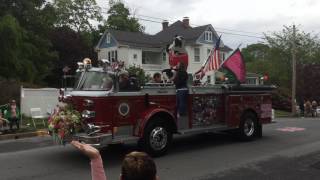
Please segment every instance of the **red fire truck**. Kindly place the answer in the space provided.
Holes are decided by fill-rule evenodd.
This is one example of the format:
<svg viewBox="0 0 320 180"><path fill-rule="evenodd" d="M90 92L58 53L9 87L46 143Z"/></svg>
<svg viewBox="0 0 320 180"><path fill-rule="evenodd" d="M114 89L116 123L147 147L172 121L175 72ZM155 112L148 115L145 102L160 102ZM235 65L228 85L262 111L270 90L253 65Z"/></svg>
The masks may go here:
<svg viewBox="0 0 320 180"><path fill-rule="evenodd" d="M130 88L122 89L119 74L108 70L106 66L96 67L92 67L89 61L84 63L80 67L77 72L77 81L74 90L65 95L62 90L60 98L64 102L72 104L75 109L82 113L82 118L86 125L85 133L76 134L75 138L81 141L98 146L104 146L117 143L124 143L130 141L135 141L148 152L153 155L162 155L167 151L174 134L182 135L231 130L235 130L240 138L247 140L251 140L262 135L262 125L271 122L272 118L272 105L270 93L274 87L265 85L249 85L221 84L202 86L189 86L189 92L187 108L188 109L187 118L182 119L177 118L176 95L176 91L174 85L161 83L157 84L148 84L144 86L137 85L135 79L130 79Z"/></svg>

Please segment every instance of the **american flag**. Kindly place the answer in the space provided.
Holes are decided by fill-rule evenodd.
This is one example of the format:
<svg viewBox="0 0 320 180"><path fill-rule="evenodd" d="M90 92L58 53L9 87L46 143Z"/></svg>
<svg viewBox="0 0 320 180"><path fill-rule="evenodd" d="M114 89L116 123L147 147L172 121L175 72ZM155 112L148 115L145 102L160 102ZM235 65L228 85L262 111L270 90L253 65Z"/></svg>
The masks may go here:
<svg viewBox="0 0 320 180"><path fill-rule="evenodd" d="M215 48L212 50L211 50L209 55L203 66L202 66L200 70L195 73L195 76L201 76L198 78L202 79L206 73L211 71L219 69L221 64L220 55L220 48L219 50L221 36L220 36L216 43Z"/></svg>
<svg viewBox="0 0 320 180"><path fill-rule="evenodd" d="M214 49L210 51L210 54L204 68L204 73L205 73L210 71L219 69L221 63L220 58L219 48L215 47L217 48L214 48Z"/></svg>

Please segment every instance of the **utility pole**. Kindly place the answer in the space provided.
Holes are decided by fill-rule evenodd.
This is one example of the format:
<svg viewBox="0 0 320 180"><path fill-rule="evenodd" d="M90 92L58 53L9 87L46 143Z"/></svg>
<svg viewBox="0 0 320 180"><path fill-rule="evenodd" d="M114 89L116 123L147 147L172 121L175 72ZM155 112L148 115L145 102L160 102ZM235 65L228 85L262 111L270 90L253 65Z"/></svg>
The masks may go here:
<svg viewBox="0 0 320 180"><path fill-rule="evenodd" d="M296 112L296 105L295 101L296 93L296 29L295 25L293 25L293 29L292 42L292 94L291 101L292 111L292 116L294 116Z"/></svg>

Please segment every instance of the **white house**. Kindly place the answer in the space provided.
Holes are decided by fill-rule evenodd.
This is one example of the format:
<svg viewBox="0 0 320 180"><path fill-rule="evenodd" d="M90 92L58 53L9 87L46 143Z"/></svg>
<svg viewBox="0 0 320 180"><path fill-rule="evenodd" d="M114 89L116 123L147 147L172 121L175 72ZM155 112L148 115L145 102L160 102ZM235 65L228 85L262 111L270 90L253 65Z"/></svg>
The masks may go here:
<svg viewBox="0 0 320 180"><path fill-rule="evenodd" d="M108 59L112 61L124 61L126 66L135 65L142 67L147 73L152 74L156 72L159 72L164 69L169 67L168 59L168 55L166 52L166 46L172 42L175 35L179 35L183 36L186 42L185 44L189 59L188 73L193 73L199 70L201 66L206 59L210 51L215 45L219 37L211 24L195 27L191 27L189 23L189 18L185 17L182 21L177 21L170 25L167 20L162 23L162 30L154 35L150 35L138 32L128 32L108 29L105 31L96 47L96 51L98 52L98 59ZM225 59L227 55L232 49L227 46L221 41L220 45L221 53L221 58Z"/></svg>

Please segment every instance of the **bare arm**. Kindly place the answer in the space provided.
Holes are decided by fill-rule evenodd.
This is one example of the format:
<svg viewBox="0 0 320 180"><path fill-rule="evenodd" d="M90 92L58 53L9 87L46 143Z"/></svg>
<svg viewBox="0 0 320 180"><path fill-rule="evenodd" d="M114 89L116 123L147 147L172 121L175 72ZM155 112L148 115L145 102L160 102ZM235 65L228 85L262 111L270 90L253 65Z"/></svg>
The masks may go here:
<svg viewBox="0 0 320 180"><path fill-rule="evenodd" d="M91 166L92 180L105 180L107 179L105 173L103 166L103 164L99 151L95 148L90 145L86 144L83 144L78 141L72 141L71 144L82 152L90 158L91 162Z"/></svg>

